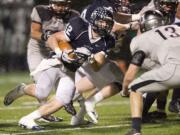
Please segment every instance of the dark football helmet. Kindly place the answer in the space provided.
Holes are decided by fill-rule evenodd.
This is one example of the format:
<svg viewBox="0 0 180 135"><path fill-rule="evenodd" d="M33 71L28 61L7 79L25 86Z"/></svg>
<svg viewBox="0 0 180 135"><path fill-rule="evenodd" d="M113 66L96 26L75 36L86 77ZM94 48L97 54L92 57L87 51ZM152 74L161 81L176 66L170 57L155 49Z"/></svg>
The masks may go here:
<svg viewBox="0 0 180 135"><path fill-rule="evenodd" d="M170 24L174 22L176 12L178 3L178 0L154 0L154 4L156 9L162 12L166 18L166 21Z"/></svg>
<svg viewBox="0 0 180 135"><path fill-rule="evenodd" d="M142 16L140 20L140 29L142 33L158 27L161 26L165 25L167 23L165 23L163 15L160 11L156 10L148 10L150 11L146 11Z"/></svg>
<svg viewBox="0 0 180 135"><path fill-rule="evenodd" d="M56 16L61 18L62 17L67 14L68 14L71 8L71 0L49 0L49 3L52 10Z"/></svg>
<svg viewBox="0 0 180 135"><path fill-rule="evenodd" d="M130 13L129 2L129 0L108 0L112 5L114 10L117 11L125 13Z"/></svg>
<svg viewBox="0 0 180 135"><path fill-rule="evenodd" d="M111 31L114 24L113 15L113 13L111 11L104 7L99 7L95 9L92 13L90 19L90 23L94 32L95 32L101 36L105 36L110 34Z"/></svg>

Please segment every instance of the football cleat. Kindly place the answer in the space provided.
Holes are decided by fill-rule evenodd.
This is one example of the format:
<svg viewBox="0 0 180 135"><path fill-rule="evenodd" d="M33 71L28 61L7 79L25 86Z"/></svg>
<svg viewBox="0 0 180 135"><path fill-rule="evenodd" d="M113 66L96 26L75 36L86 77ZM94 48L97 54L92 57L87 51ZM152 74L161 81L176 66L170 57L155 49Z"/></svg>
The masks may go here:
<svg viewBox="0 0 180 135"><path fill-rule="evenodd" d="M126 135L140 135L142 134L135 129L131 129Z"/></svg>
<svg viewBox="0 0 180 135"><path fill-rule="evenodd" d="M92 123L97 124L98 122L98 115L95 110L95 108L94 110L95 106L92 102L88 101L85 101L85 107L87 114L91 120Z"/></svg>
<svg viewBox="0 0 180 135"><path fill-rule="evenodd" d="M63 121L63 118L57 117L50 115L46 115L48 116L43 116L39 119L37 120L40 122L48 122L46 123L53 122L59 122Z"/></svg>
<svg viewBox="0 0 180 135"><path fill-rule="evenodd" d="M8 106L9 105L13 103L16 99L24 95L24 91L23 91L26 85L27 84L22 83L16 86L16 87L6 94L5 98L4 99L4 105Z"/></svg>
<svg viewBox="0 0 180 135"><path fill-rule="evenodd" d="M64 105L64 108L66 112L74 116L74 114L75 116L77 112L76 111L75 107L73 106L73 102L72 101L68 104Z"/></svg>
<svg viewBox="0 0 180 135"><path fill-rule="evenodd" d="M88 125L94 124L93 123L87 120L84 120L84 119L77 116L72 116L71 120L70 125L75 126Z"/></svg>
<svg viewBox="0 0 180 135"><path fill-rule="evenodd" d="M180 100L175 101L173 102L172 100L169 104L168 110L171 112L178 113L180 113Z"/></svg>
<svg viewBox="0 0 180 135"><path fill-rule="evenodd" d="M18 124L21 128L35 130L42 130L45 128L43 127L42 127L36 124L34 120L31 119L31 120L25 117L22 117L18 123Z"/></svg>
<svg viewBox="0 0 180 135"><path fill-rule="evenodd" d="M155 119L166 119L167 118L167 114L165 112L153 111L154 112L149 112L147 115L150 117L148 118Z"/></svg>

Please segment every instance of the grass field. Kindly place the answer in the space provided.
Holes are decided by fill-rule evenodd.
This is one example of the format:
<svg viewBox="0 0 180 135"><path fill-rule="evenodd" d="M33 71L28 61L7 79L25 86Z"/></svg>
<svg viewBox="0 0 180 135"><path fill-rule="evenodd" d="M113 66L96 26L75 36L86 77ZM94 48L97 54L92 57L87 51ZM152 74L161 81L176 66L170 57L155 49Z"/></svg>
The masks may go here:
<svg viewBox="0 0 180 135"><path fill-rule="evenodd" d="M65 120L63 122L55 123L38 123L46 128L44 130L39 132L35 131L28 130L22 129L17 125L19 119L23 116L29 113L34 110L37 106L37 101L32 98L26 96L16 101L10 106L7 107L3 105L3 98L6 93L17 84L21 82L25 82L26 83L31 82L30 77L29 79L28 73L10 73L6 74L0 74L0 131L0 135L12 134L17 135L24 134L24 135L28 134L49 135L124 135L130 127L130 122L129 99L125 98L122 98L118 95L111 98L97 105L97 111L99 115L99 121L98 125L77 127L73 127L69 125L70 120L71 116L67 114L63 109L55 114L61 117ZM144 124L142 132L143 135L180 135L180 119L174 114L168 112L168 118L164 121L160 121L156 124ZM77 106L77 111L79 108L75 102L75 106Z"/></svg>

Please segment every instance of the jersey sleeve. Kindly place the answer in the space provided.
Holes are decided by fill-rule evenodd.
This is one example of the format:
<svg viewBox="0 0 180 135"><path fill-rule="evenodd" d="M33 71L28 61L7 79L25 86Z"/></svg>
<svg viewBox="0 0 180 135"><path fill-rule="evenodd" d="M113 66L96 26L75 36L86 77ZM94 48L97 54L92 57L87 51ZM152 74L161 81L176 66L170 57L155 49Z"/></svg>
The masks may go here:
<svg viewBox="0 0 180 135"><path fill-rule="evenodd" d="M142 35L138 35L140 36L137 36L134 38L133 39L131 42L130 46L131 54L134 55L137 51L141 51L145 53L147 56L148 52L148 43L147 45L148 40L147 38L147 41L145 37L142 37Z"/></svg>
<svg viewBox="0 0 180 135"><path fill-rule="evenodd" d="M37 23L41 23L41 19L39 15L36 7L34 7L31 14L31 19L32 21Z"/></svg>
<svg viewBox="0 0 180 135"><path fill-rule="evenodd" d="M69 41L73 41L74 40L78 37L81 32L83 26L82 19L79 17L75 17L73 18L72 18L66 26L65 31L65 35Z"/></svg>

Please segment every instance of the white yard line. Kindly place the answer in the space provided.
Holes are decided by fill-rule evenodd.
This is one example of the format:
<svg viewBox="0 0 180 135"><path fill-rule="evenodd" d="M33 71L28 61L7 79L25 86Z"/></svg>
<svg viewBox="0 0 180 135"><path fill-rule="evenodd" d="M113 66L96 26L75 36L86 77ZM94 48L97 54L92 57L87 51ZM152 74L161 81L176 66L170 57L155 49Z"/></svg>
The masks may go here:
<svg viewBox="0 0 180 135"><path fill-rule="evenodd" d="M10 134L13 135L17 135L30 134L45 133L56 131L70 131L85 130L90 130L97 129L112 128L125 127L131 125L129 124L119 124L121 125L116 125L102 126L91 127L79 128L74 128L60 129L48 130L36 131L26 132L20 133Z"/></svg>

